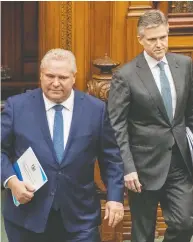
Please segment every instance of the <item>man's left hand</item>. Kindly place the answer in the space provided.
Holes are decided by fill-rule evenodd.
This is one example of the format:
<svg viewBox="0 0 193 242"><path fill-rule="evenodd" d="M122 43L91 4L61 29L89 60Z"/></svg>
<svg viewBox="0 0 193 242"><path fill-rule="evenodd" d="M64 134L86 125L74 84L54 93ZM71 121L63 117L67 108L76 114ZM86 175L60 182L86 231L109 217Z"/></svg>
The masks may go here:
<svg viewBox="0 0 193 242"><path fill-rule="evenodd" d="M105 210L105 215L104 219L108 219L109 217L109 220L108 225L114 228L123 218L124 214L124 208L122 203L114 201L109 201L106 203Z"/></svg>

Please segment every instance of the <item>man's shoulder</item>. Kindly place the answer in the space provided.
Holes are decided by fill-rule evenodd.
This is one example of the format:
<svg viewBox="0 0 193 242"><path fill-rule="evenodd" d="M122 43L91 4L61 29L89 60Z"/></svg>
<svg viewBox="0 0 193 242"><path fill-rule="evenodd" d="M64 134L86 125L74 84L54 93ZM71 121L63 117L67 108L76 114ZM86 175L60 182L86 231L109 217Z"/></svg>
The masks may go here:
<svg viewBox="0 0 193 242"><path fill-rule="evenodd" d="M191 57L181 54L168 52L166 55L166 59L168 57L172 58L176 61L179 62L183 62L183 63L192 61Z"/></svg>
<svg viewBox="0 0 193 242"><path fill-rule="evenodd" d="M137 66L138 61L142 58L143 58L143 53L140 53L140 54L135 57L135 58L130 61L123 64L123 65L116 69L116 73L127 74L127 75L132 73L135 69Z"/></svg>
<svg viewBox="0 0 193 242"><path fill-rule="evenodd" d="M8 100L10 100L15 103L25 102L23 101L28 100L29 100L30 96L34 96L40 94L41 90L40 88L35 88L37 89L29 90L28 90L24 93L19 94L15 95L9 97Z"/></svg>
<svg viewBox="0 0 193 242"><path fill-rule="evenodd" d="M80 98L85 99L86 102L84 103L91 105L101 107L103 107L105 103L101 100L98 98L87 93L81 91L75 90L75 96L79 96Z"/></svg>

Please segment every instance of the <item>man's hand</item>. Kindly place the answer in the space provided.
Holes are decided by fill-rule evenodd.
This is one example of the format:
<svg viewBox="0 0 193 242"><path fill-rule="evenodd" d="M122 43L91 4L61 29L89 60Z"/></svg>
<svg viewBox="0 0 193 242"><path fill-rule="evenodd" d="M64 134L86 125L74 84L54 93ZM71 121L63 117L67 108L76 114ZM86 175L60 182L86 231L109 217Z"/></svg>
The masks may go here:
<svg viewBox="0 0 193 242"><path fill-rule="evenodd" d="M139 193L141 192L141 188L142 186L140 182L139 181L138 175L137 172L134 172L130 173L124 176L125 186L126 187L130 190L134 192L138 192Z"/></svg>
<svg viewBox="0 0 193 242"><path fill-rule="evenodd" d="M108 219L109 217L109 220L108 225L114 228L123 218L124 214L124 208L122 203L114 201L108 201L106 204L105 211L105 215L104 219Z"/></svg>
<svg viewBox="0 0 193 242"><path fill-rule="evenodd" d="M25 204L29 202L33 198L35 189L29 182L25 182L21 181L16 177L11 177L7 184L10 189L11 189L12 193L15 197L20 203L21 204Z"/></svg>

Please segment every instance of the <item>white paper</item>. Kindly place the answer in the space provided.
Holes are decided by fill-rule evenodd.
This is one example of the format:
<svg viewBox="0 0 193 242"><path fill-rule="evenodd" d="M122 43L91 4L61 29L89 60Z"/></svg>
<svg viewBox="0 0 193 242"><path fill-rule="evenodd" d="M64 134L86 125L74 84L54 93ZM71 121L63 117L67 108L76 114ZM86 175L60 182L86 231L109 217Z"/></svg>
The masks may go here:
<svg viewBox="0 0 193 242"><path fill-rule="evenodd" d="M188 142L190 152L192 161L193 163L193 135L190 129L188 128L190 127L186 127L186 134Z"/></svg>
<svg viewBox="0 0 193 242"><path fill-rule="evenodd" d="M46 175L43 169L36 156L31 147L29 147L23 154L14 164L13 166L15 171L17 175L20 180L27 181L31 183L35 189L35 191L36 191L44 185L48 180ZM19 204L19 202L13 196L13 200L16 206L20 205Z"/></svg>

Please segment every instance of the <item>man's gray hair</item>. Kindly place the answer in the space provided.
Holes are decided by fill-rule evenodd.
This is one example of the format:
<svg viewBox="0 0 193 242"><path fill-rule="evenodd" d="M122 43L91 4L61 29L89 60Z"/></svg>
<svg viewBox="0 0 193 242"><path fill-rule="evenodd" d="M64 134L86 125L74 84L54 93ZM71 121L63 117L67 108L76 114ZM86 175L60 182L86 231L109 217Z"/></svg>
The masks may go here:
<svg viewBox="0 0 193 242"><path fill-rule="evenodd" d="M52 49L48 51L42 59L41 61L40 68L41 69L45 68L48 62L52 60L65 61L69 64L70 67L73 74L75 74L77 72L76 59L74 55L71 51L58 48L54 49Z"/></svg>
<svg viewBox="0 0 193 242"><path fill-rule="evenodd" d="M145 12L144 14L139 17L137 28L138 32L138 36L143 36L144 34L144 29L147 28L152 28L157 27L163 24L164 26L165 24L168 28L168 32L169 30L168 21L166 15L165 17L164 13L159 10L157 10L153 9L155 10L150 10Z"/></svg>

